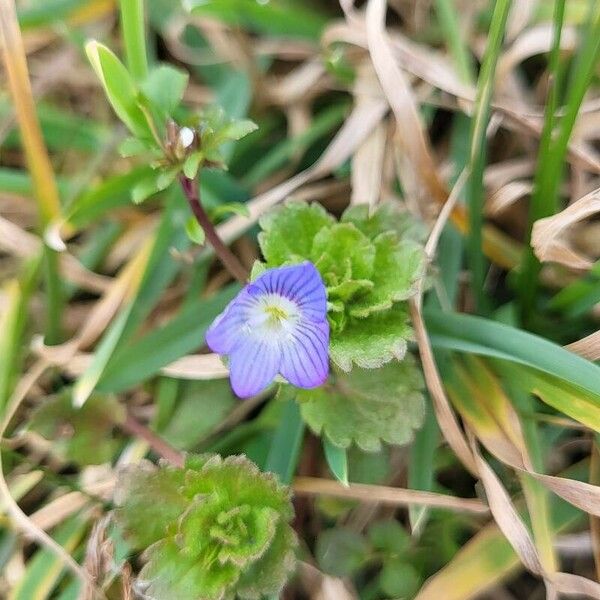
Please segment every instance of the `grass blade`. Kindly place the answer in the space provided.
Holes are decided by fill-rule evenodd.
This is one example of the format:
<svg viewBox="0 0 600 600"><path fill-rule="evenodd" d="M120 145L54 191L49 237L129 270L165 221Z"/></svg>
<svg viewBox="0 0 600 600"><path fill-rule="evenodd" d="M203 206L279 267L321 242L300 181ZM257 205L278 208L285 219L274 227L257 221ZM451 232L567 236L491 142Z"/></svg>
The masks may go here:
<svg viewBox="0 0 600 600"><path fill-rule="evenodd" d="M425 315L433 346L503 359L521 364L560 379L586 392L593 400L594 404L600 406L600 367L543 338L503 324L479 317L442 311L426 310Z"/></svg>
<svg viewBox="0 0 600 600"><path fill-rule="evenodd" d="M120 10L122 34L125 47L126 62L130 72L137 81L142 81L148 76L144 10L144 0L120 0Z"/></svg>
<svg viewBox="0 0 600 600"><path fill-rule="evenodd" d="M304 435L305 425L300 414L300 408L295 399L291 398L286 401L282 411L280 420L275 432L266 461L265 470L277 474L281 482L287 484L291 483L295 472Z"/></svg>
<svg viewBox="0 0 600 600"><path fill-rule="evenodd" d="M32 178L38 211L39 228L42 234L49 223L58 218L61 210L57 185L52 167L43 138L35 108L35 103L30 83L25 51L17 19L14 0L0 0L0 44L3 50L2 54L8 78L8 82L20 130L28 168ZM60 276L58 270L58 261L54 251L45 247L45 265L47 290L47 309L46 344L56 343L60 340L61 332L60 320L64 301Z"/></svg>
<svg viewBox="0 0 600 600"><path fill-rule="evenodd" d="M472 279L472 288L476 310L481 311L485 309L484 279L486 267L482 244L484 190L483 177L486 161L486 131L490 116L490 108L494 85L495 69L501 49L507 19L512 0L498 0L494 5L487 46L478 80L476 101L471 130L471 148L469 164L469 184L468 191L469 213L469 236L467 244L467 250Z"/></svg>

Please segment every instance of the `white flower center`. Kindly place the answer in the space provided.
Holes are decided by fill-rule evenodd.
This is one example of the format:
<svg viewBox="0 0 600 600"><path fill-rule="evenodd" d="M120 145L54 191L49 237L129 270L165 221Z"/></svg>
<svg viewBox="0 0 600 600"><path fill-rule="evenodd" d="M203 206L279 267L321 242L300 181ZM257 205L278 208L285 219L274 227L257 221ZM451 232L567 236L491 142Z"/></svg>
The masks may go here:
<svg viewBox="0 0 600 600"><path fill-rule="evenodd" d="M275 294L267 294L258 298L255 304L248 309L246 327L249 334L255 336L263 341L278 343L291 335L300 317L300 312L298 306L288 298Z"/></svg>

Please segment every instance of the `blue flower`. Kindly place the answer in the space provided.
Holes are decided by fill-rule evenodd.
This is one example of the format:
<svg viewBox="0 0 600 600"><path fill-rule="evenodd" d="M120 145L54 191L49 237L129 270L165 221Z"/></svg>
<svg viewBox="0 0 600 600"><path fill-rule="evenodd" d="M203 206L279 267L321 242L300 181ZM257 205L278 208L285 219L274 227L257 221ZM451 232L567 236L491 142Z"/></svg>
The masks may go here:
<svg viewBox="0 0 600 600"><path fill-rule="evenodd" d="M327 380L329 369L328 355L329 337L329 326L326 315L327 309L326 290L320 275L312 263L306 262L299 265L270 269L246 286L216 319L207 331L206 342L212 351L229 357L230 381L235 394L243 398L255 395L271 383L278 373L290 383L301 388L312 388L323 384Z"/></svg>

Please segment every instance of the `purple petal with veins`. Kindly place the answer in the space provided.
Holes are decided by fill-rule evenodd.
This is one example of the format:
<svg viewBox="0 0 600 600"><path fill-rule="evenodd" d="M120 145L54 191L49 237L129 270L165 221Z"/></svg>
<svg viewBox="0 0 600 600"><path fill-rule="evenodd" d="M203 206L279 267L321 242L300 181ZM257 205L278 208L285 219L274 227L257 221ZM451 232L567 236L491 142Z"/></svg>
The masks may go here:
<svg viewBox="0 0 600 600"><path fill-rule="evenodd" d="M326 381L329 371L328 353L329 337L326 290L320 275L312 263L307 263L268 270L253 282L247 285L215 320L207 332L205 340L212 351L229 356L230 379L234 392L239 396L245 398L256 394L267 387L279 373L295 386L305 388L317 387Z"/></svg>

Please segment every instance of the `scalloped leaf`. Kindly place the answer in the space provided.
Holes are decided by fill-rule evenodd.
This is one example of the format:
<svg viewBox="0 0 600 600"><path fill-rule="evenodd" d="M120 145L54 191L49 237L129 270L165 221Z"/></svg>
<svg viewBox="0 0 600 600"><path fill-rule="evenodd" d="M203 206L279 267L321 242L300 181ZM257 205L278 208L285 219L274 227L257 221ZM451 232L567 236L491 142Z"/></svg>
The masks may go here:
<svg viewBox="0 0 600 600"><path fill-rule="evenodd" d="M310 258L324 277L327 286L349 280L368 280L373 272L376 250L374 245L360 230L350 223L337 223L329 227L322 228L315 236L312 246Z"/></svg>
<svg viewBox="0 0 600 600"><path fill-rule="evenodd" d="M389 310L375 313L364 319L350 319L341 332L333 331L330 341L330 358L342 371L350 371L353 365L366 369L373 369L378 368L394 359L402 360L406 354L407 342L412 336L412 329L408 321L408 313L405 305L396 305Z"/></svg>
<svg viewBox="0 0 600 600"><path fill-rule="evenodd" d="M233 456L223 459L217 455L189 456L183 469L161 464L159 468L151 466L130 467L121 474L118 485L116 517L128 538L139 548L146 548L143 557L145 564L140 573L139 584L149 596L158 600L224 600L236 597L257 599L265 595L278 594L294 566L295 535L289 524L293 514L288 488L279 485L273 474L261 473L255 465L243 456Z"/></svg>
<svg viewBox="0 0 600 600"><path fill-rule="evenodd" d="M291 202L278 209L270 212L259 220L259 224L263 230L258 237L259 243L266 262L269 267L282 265L287 262L300 262L310 257L314 239L321 229L332 226L336 221L321 205L314 203Z"/></svg>
<svg viewBox="0 0 600 600"><path fill-rule="evenodd" d="M373 286L369 294L363 295L352 301L347 309L350 315L359 318L364 318L375 312L386 310L391 308L393 304L407 299L416 293L418 281L424 276L425 264L425 255L421 246L411 241L398 243L395 232L387 232L379 235L374 241L376 251L373 272L371 278Z"/></svg>
<svg viewBox="0 0 600 600"><path fill-rule="evenodd" d="M362 204L349 206L344 212L341 218L341 222L348 222L353 224L370 239L374 240L378 235L392 231L397 235L398 239L421 242L426 239L427 233L425 226L419 222L407 211L400 208L397 204L390 202L385 202L378 205L375 210L370 206Z"/></svg>
<svg viewBox="0 0 600 600"><path fill-rule="evenodd" d="M298 391L297 398L301 405L301 414L308 426L318 435L324 435L336 446L347 448L353 443L363 450L371 452L380 451L383 442L398 445L407 444L413 437L414 431L422 425L425 413L422 376L412 355L407 355L401 363L394 362L376 370L354 369L349 373L336 373L332 384L319 388Z"/></svg>

